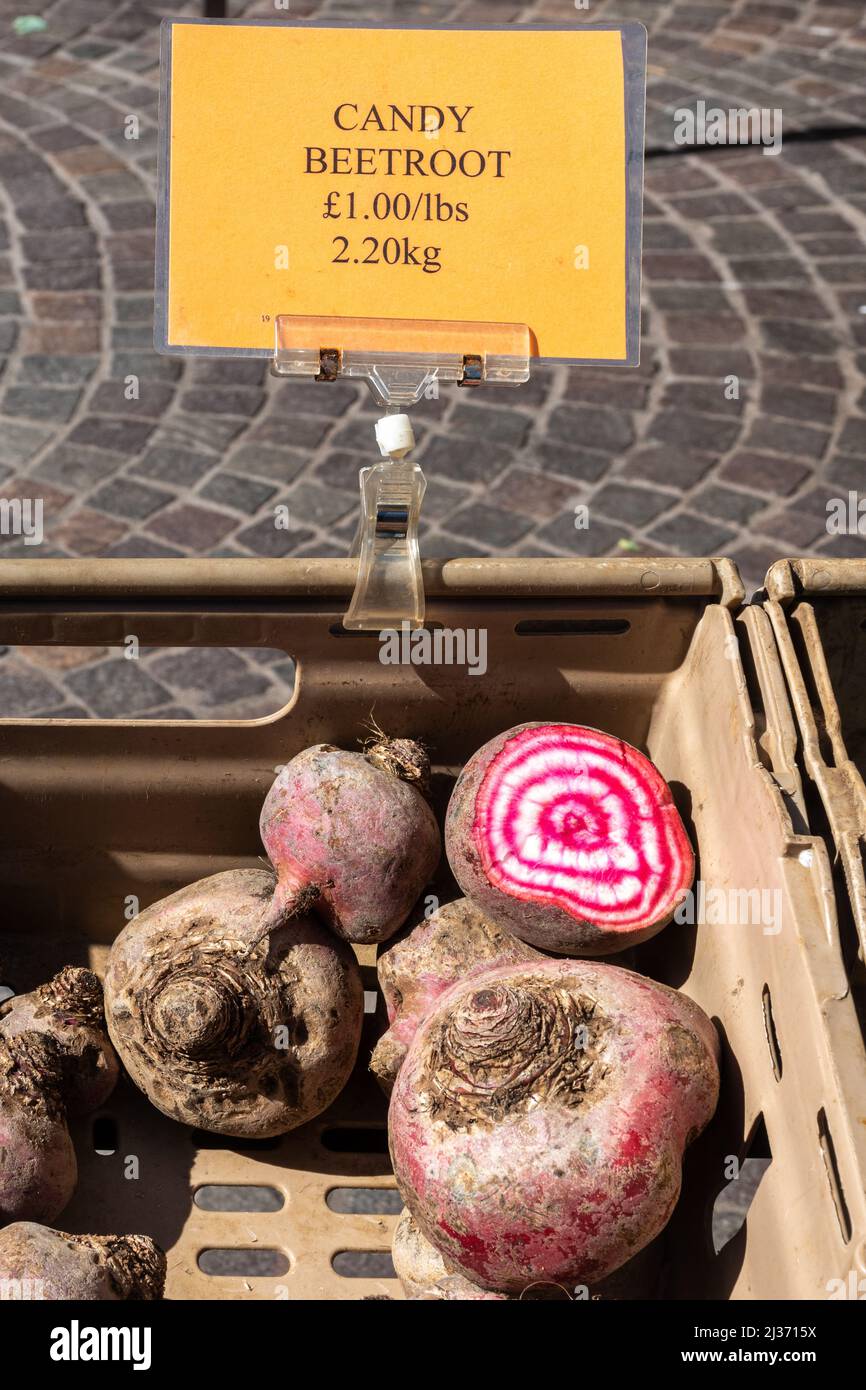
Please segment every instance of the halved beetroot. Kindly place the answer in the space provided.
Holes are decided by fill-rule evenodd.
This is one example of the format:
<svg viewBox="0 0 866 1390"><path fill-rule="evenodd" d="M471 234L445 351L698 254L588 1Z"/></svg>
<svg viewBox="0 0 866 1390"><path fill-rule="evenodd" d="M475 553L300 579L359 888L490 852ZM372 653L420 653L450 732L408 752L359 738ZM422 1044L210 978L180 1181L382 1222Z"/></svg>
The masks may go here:
<svg viewBox="0 0 866 1390"><path fill-rule="evenodd" d="M690 888L694 873L694 854L667 784L649 759L623 740L591 728L569 723L533 723L516 726L488 742L468 761L455 787L446 817L446 852L453 872L464 894L482 911L519 938L546 951L592 956L620 951L655 934L668 923Z"/></svg>

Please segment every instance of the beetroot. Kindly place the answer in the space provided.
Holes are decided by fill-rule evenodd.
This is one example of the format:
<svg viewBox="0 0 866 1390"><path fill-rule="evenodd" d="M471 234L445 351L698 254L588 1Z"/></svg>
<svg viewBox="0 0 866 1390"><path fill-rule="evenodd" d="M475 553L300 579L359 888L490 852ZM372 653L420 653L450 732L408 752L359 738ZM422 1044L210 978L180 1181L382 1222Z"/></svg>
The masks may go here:
<svg viewBox="0 0 866 1390"><path fill-rule="evenodd" d="M0 1006L0 1036L10 1038L29 1030L45 1033L57 1039L65 1058L64 1098L70 1115L84 1114L104 1104L116 1084L120 1068L106 1033L101 982L93 972L85 968L66 967L50 981L28 994L14 996Z"/></svg>
<svg viewBox="0 0 866 1390"><path fill-rule="evenodd" d="M49 1300L156 1300L162 1298L166 1272L166 1256L153 1240L143 1235L114 1236L71 1235L31 1222L17 1222L0 1231L0 1284L10 1281L21 1285L27 1296Z"/></svg>
<svg viewBox="0 0 866 1390"><path fill-rule="evenodd" d="M546 951L592 956L621 950L653 935L667 924L685 897L695 872L692 849L666 783L647 757L618 738L579 725L534 723L516 726L484 745L467 763L455 787L446 817L446 850L451 868L463 892L479 909L520 938Z"/></svg>
<svg viewBox="0 0 866 1390"><path fill-rule="evenodd" d="M488 920L467 899L460 899L441 907L427 920L388 944L377 960L378 979L388 1014L389 1028L376 1045L371 1060L371 1069L386 1090L390 1089L417 1028L445 991L456 982L495 965L540 959L537 952Z"/></svg>
<svg viewBox="0 0 866 1390"><path fill-rule="evenodd" d="M509 1295L484 1289L471 1281L459 1269L447 1262L422 1233L409 1212L405 1208L396 1227L392 1244L392 1257L395 1270L407 1299L413 1301L508 1301Z"/></svg>
<svg viewBox="0 0 866 1390"><path fill-rule="evenodd" d="M567 1285L595 1283L643 1248L664 1227L679 1197L682 1152L712 1117L718 1094L718 1043L713 1025L688 997L620 968L595 962L547 959L496 966L450 988L419 1027L394 1084L389 1113L391 1154L400 1191L419 1228L445 1259L483 1287L518 1293L540 1280Z"/></svg>
<svg viewBox="0 0 866 1390"><path fill-rule="evenodd" d="M230 1136L266 1137L286 1132L326 1109L353 1071L363 1019L363 994L359 968L351 949L311 916L296 916L260 940L274 890L274 877L264 869L223 872L185 888L148 908L124 928L111 949L105 987L106 1017L111 1038L131 1077L159 1110L179 1121Z"/></svg>
<svg viewBox="0 0 866 1390"><path fill-rule="evenodd" d="M528 1298L534 1301L563 1301L579 1296L596 1300L619 1296L612 1286L618 1275L600 1283L595 1292L573 1291L565 1286L547 1281L529 1285L518 1294L487 1289L474 1282L456 1266L444 1258L423 1234L409 1211L404 1209L395 1229L392 1244L392 1261L406 1299L410 1301L521 1301Z"/></svg>
<svg viewBox="0 0 866 1390"><path fill-rule="evenodd" d="M293 914L315 909L339 935L353 942L370 943L387 939L402 924L439 861L442 848L438 826L423 794L429 778L429 760L421 747L410 740L379 740L364 753L346 752L322 743L299 754L282 769L264 802L260 823L262 841L277 874L277 888L267 925L278 924Z"/></svg>
<svg viewBox="0 0 866 1390"><path fill-rule="evenodd" d="M0 1224L17 1220L53 1220L72 1198L77 1179L77 1162L66 1120L66 1109L63 1097L63 1053L55 1038L29 1030L10 1038L0 1038Z"/></svg>

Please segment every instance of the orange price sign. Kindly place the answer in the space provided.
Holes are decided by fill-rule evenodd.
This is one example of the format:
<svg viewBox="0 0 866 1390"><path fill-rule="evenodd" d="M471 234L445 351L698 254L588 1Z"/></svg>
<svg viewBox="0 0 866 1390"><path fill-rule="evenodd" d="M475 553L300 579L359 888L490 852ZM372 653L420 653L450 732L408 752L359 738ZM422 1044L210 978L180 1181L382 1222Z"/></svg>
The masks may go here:
<svg viewBox="0 0 866 1390"><path fill-rule="evenodd" d="M640 24L493 28L329 25L168 20L164 22L162 135L156 345L163 352L270 355L279 315L510 323L528 325L533 356L545 359L637 363L645 34ZM404 350L419 348L408 329Z"/></svg>

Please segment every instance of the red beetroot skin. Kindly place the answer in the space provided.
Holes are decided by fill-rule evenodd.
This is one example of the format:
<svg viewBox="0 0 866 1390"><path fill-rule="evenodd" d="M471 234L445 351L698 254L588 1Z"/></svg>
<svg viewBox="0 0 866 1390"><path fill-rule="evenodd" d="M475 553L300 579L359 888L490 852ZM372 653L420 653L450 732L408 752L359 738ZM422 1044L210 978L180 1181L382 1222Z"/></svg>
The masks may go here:
<svg viewBox="0 0 866 1390"><path fill-rule="evenodd" d="M301 752L284 767L265 800L260 821L261 838L278 877L272 912L273 921L300 904L319 913L338 935L357 943L373 943L391 936L404 921L439 862L442 843L434 815L417 785L369 761L369 756L320 744ZM409 740L381 747L411 747Z"/></svg>
<svg viewBox="0 0 866 1390"><path fill-rule="evenodd" d="M455 786L446 817L446 854L463 893L485 914L519 938L546 951L591 956L620 951L654 935L668 923L690 887L695 872L692 849L666 783L648 758L622 740L580 725L531 723L514 727L488 742L469 760Z"/></svg>
<svg viewBox="0 0 866 1390"><path fill-rule="evenodd" d="M498 1292L483 1289L468 1279L465 1274L446 1262L421 1232L410 1214L404 1209L395 1231L392 1244L392 1257L395 1271L401 1283L404 1294L409 1301L507 1301L509 1296Z"/></svg>
<svg viewBox="0 0 866 1390"><path fill-rule="evenodd" d="M550 1280L569 1285L599 1281L648 1244L668 1221L680 1193L682 1151L712 1118L718 1096L718 1043L713 1025L688 997L617 967L594 962L545 959L526 966L500 966L452 987L418 1030L395 1082L389 1114L391 1154L400 1191L419 1228L445 1259L484 1287L518 1293L535 1281Z"/></svg>
<svg viewBox="0 0 866 1390"><path fill-rule="evenodd" d="M514 1301L530 1298L534 1301L563 1301L574 1297L573 1289L550 1280L529 1285L518 1294L501 1292L481 1287L441 1255L422 1233L409 1212L405 1208L396 1226L392 1242L392 1261L407 1301ZM652 1291L653 1252L653 1248L640 1254L607 1279L597 1283L589 1295L594 1301L649 1297Z"/></svg>
<svg viewBox="0 0 866 1390"><path fill-rule="evenodd" d="M77 1182L77 1161L66 1121L66 1111L62 1095L63 1054L55 1039L35 1031L26 1031L10 1039L0 1037L0 1224L18 1220L46 1221L55 1219L70 1201Z"/></svg>
<svg viewBox="0 0 866 1390"><path fill-rule="evenodd" d="M457 981L466 981L470 976L498 965L540 959L537 952L485 918L468 900L462 898L440 907L431 917L389 943L378 956L377 971L390 1026L374 1048L370 1067L384 1088L389 1092L408 1047L423 1019L432 1011L443 994Z"/></svg>

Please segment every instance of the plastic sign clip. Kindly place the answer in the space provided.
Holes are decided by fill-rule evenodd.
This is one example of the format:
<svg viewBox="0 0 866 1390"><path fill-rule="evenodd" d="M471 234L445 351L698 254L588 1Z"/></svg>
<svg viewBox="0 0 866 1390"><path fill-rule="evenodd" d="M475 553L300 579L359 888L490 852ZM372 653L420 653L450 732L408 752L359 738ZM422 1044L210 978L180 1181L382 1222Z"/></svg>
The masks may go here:
<svg viewBox="0 0 866 1390"><path fill-rule="evenodd" d="M352 553L358 556L358 573L354 593L343 622L345 628L355 630L400 629L404 622L417 629L424 623L425 600L418 539L418 524L426 482L419 465L391 454L388 460L360 470L361 517ZM407 416L385 416L383 421L408 423ZM380 421L376 431L383 451L380 427L384 422ZM403 425L397 425L397 436L403 436Z"/></svg>
<svg viewBox="0 0 866 1390"><path fill-rule="evenodd" d="M441 382L475 387L483 383L519 385L529 378L531 335L528 325L500 322L370 319L276 315L273 372L279 376L300 376L326 382L342 379L365 380L376 403L384 412L374 428L382 462L360 470L361 515L351 555L359 560L356 587L343 623L346 629L368 631L424 625L425 600L418 539L419 514L427 483L419 466L406 460L416 441L407 411L426 395L437 396ZM320 347L324 341L339 345L327 349Z"/></svg>

